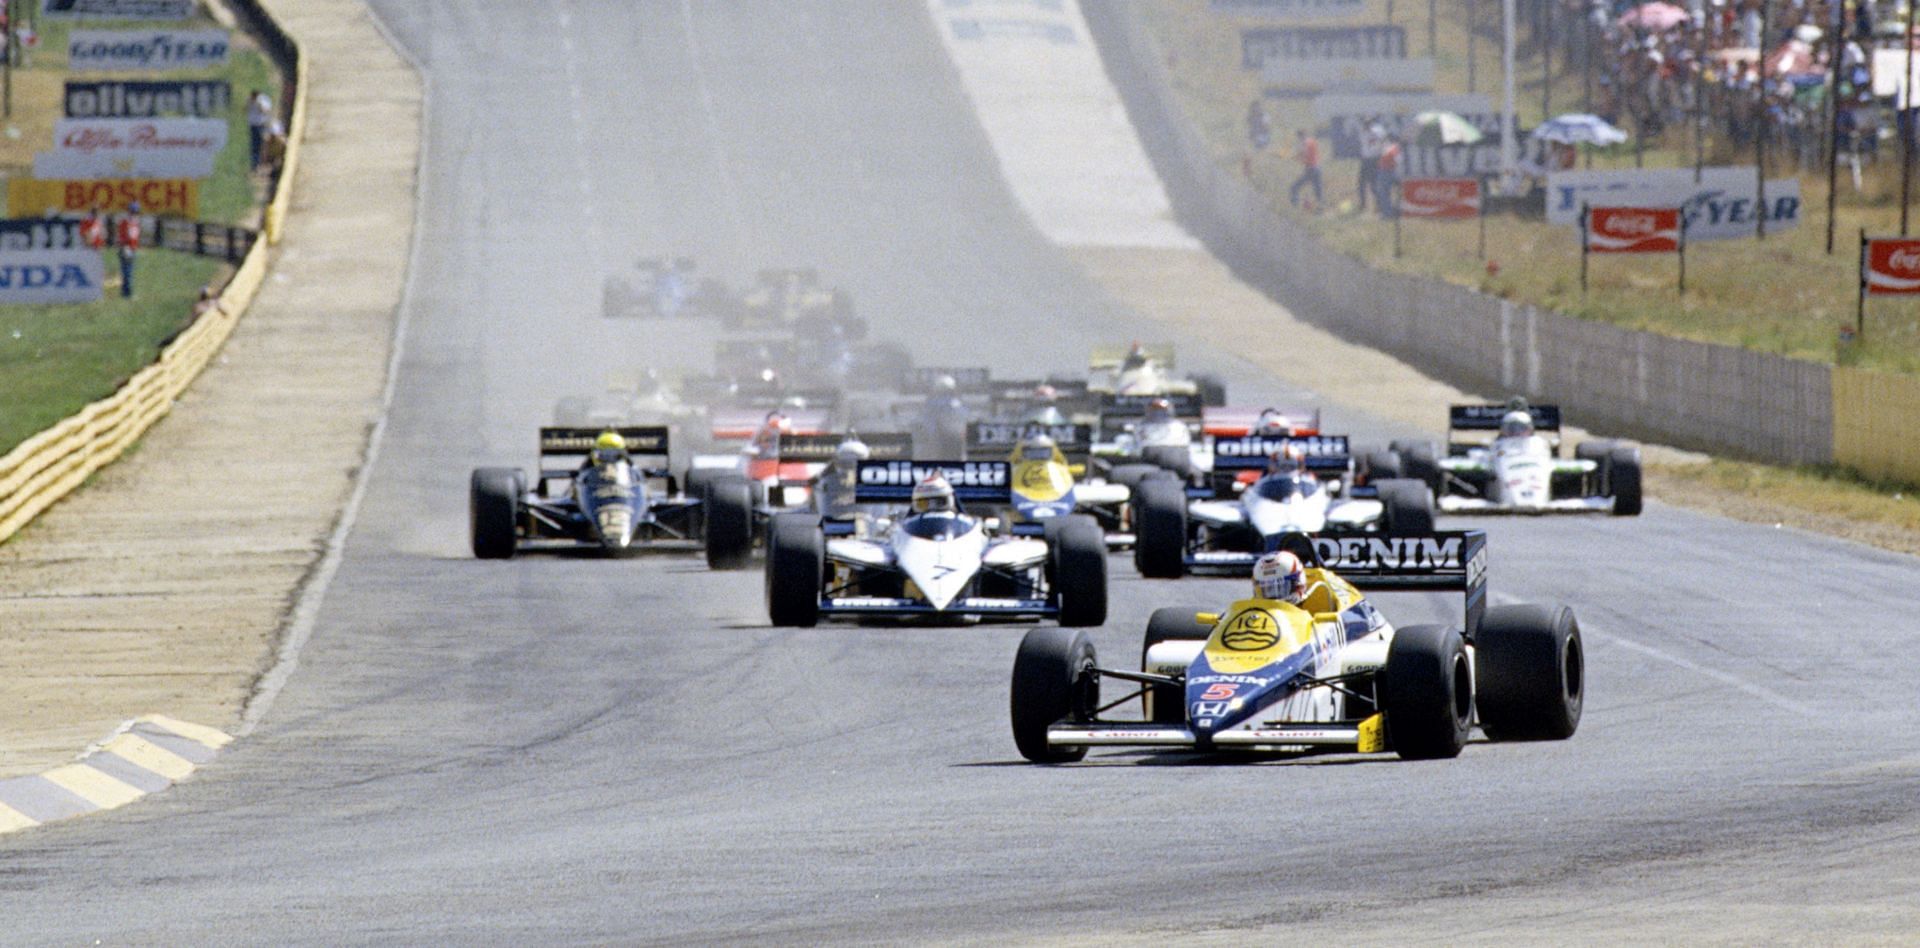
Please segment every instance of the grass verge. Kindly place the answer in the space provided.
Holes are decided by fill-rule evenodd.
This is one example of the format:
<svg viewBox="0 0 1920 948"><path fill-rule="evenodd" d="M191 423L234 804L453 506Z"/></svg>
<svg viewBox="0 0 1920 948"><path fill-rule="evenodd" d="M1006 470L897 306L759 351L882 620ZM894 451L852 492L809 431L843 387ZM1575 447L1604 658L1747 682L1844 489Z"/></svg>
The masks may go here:
<svg viewBox="0 0 1920 948"><path fill-rule="evenodd" d="M1913 485L1875 482L1845 470L1830 468L1786 468L1716 459L1700 464L1655 464L1648 467L1648 491L1662 500L1747 521L1825 533L1904 553L1920 554L1920 489Z"/></svg>

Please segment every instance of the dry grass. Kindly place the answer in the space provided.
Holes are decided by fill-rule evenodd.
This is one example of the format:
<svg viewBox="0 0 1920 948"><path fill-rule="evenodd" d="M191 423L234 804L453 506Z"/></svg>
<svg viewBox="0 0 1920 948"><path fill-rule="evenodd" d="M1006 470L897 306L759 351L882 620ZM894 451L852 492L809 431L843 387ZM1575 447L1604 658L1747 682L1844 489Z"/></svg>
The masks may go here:
<svg viewBox="0 0 1920 948"><path fill-rule="evenodd" d="M1666 501L1747 521L1821 532L1901 552L1920 555L1920 493L1911 485L1875 483L1848 472L1822 468L1785 468L1716 459L1703 464L1656 464L1648 466L1648 493Z"/></svg>

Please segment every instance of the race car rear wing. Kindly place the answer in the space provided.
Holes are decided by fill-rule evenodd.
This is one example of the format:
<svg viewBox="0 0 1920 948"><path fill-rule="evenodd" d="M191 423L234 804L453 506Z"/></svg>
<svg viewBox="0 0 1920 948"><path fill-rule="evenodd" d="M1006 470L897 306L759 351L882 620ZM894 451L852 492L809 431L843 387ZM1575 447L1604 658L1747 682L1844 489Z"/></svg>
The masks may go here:
<svg viewBox="0 0 1920 948"><path fill-rule="evenodd" d="M1561 427L1561 414L1558 405L1526 405L1522 403L1482 404L1454 405L1449 407L1449 431L1497 431L1504 416L1511 411L1525 410L1531 415L1536 431L1557 433Z"/></svg>
<svg viewBox="0 0 1920 948"><path fill-rule="evenodd" d="M939 387L939 382L943 377L954 379L956 392L972 394L985 394L996 390L996 384L990 379L990 369L983 367L957 368L950 367L915 367L908 370L903 380L903 391L912 394L925 394L935 392Z"/></svg>
<svg viewBox="0 0 1920 948"><path fill-rule="evenodd" d="M1135 418L1143 416L1151 403L1158 399L1164 399L1169 403L1173 416L1180 419L1197 419L1203 417L1204 401L1200 395L1192 393L1179 394L1137 395L1107 394L1101 397L1098 409L1103 421L1108 418Z"/></svg>
<svg viewBox="0 0 1920 948"><path fill-rule="evenodd" d="M1089 369L1095 371L1119 369L1133 347L1128 345L1121 346L1099 346L1092 349L1089 359ZM1148 359L1162 369L1173 369L1175 362L1175 347L1171 343L1163 344L1141 345L1140 349Z"/></svg>
<svg viewBox="0 0 1920 948"><path fill-rule="evenodd" d="M1217 439L1214 444L1214 469L1222 473L1265 468L1271 456L1290 447L1298 448L1303 454L1306 468L1311 472L1323 474L1345 473L1351 465L1349 438L1343 435L1316 435L1300 437L1247 435L1242 437Z"/></svg>
<svg viewBox="0 0 1920 948"><path fill-rule="evenodd" d="M1091 427L1083 424L1048 424L1037 422L969 422L966 429L966 448L969 455L979 452L985 456L1004 457L1024 442L1041 435L1052 438L1061 452L1072 461L1084 461L1091 450L1093 435Z"/></svg>
<svg viewBox="0 0 1920 948"><path fill-rule="evenodd" d="M781 463L827 463L833 461L840 445L853 436L828 433L784 434L779 442L778 459ZM857 436L858 440L868 448L870 460L893 460L910 459L912 454L912 435L905 433L873 433Z"/></svg>
<svg viewBox="0 0 1920 948"><path fill-rule="evenodd" d="M1333 536L1290 534L1281 538L1277 548L1293 552L1307 562L1331 570L1361 590L1394 591L1461 591L1465 594L1464 629L1469 639L1476 633L1486 606L1486 533L1479 530L1463 531L1440 531L1427 534L1368 534Z"/></svg>
<svg viewBox="0 0 1920 948"><path fill-rule="evenodd" d="M1203 433L1219 437L1242 437L1253 433L1263 413L1270 410L1277 411L1286 418L1290 430L1296 435L1314 435L1320 432L1321 417L1319 408L1289 408L1275 409L1226 406L1204 409L1201 415Z"/></svg>
<svg viewBox="0 0 1920 948"><path fill-rule="evenodd" d="M990 505L1011 503L1011 465L1005 461L965 461L871 460L859 464L854 498L856 503L902 503L910 500L913 488L934 473L942 474L954 490L956 502Z"/></svg>
<svg viewBox="0 0 1920 948"><path fill-rule="evenodd" d="M584 458L591 453L599 436L608 431L618 433L625 441L628 454L635 457L666 457L669 452L669 428L665 426L639 426L635 427L543 427L539 429L539 453L542 460L555 457Z"/></svg>
<svg viewBox="0 0 1920 948"><path fill-rule="evenodd" d="M714 440L747 440L753 438L765 423L766 416L771 409L751 408L727 408L710 411L710 434ZM789 421L788 435L829 433L832 412L826 409L788 409L783 411Z"/></svg>

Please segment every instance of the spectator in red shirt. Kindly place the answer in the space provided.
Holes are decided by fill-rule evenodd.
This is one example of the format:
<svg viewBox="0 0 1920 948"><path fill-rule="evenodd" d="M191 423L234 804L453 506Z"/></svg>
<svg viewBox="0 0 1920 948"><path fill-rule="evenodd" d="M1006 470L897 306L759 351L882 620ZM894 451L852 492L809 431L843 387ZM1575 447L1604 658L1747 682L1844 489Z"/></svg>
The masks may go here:
<svg viewBox="0 0 1920 948"><path fill-rule="evenodd" d="M121 293L123 298L131 298L133 294L133 275L135 258L140 248L142 230L139 217L140 204L136 201L130 203L126 214L117 223L116 236L122 278Z"/></svg>
<svg viewBox="0 0 1920 948"><path fill-rule="evenodd" d="M1311 186L1313 193L1313 199L1307 210L1317 212L1324 200L1323 187L1320 166L1320 147L1318 141L1305 130L1296 130L1297 158L1302 166L1302 172L1292 183L1289 194L1290 205L1300 206L1299 193L1303 187Z"/></svg>
<svg viewBox="0 0 1920 948"><path fill-rule="evenodd" d="M1394 202L1395 190L1398 182L1402 149L1399 140L1390 136L1384 143L1378 159L1375 177L1376 205L1382 219L1391 219L1397 212Z"/></svg>
<svg viewBox="0 0 1920 948"><path fill-rule="evenodd" d="M106 244L106 230L100 207L95 206L82 218L79 228L80 237L87 247L96 251L102 251Z"/></svg>

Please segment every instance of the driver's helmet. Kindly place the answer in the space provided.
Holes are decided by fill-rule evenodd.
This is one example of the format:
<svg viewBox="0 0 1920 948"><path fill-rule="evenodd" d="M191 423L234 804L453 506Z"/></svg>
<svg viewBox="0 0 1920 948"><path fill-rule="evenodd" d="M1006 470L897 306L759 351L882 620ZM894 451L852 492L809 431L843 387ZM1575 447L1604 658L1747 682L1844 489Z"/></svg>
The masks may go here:
<svg viewBox="0 0 1920 948"><path fill-rule="evenodd" d="M609 430L604 432L597 437L592 453L592 460L595 465L605 465L619 463L627 458L627 447L624 437L617 432Z"/></svg>
<svg viewBox="0 0 1920 948"><path fill-rule="evenodd" d="M1152 399L1147 403L1143 416L1143 422L1150 424L1165 423L1173 420L1173 412L1170 400L1158 397Z"/></svg>
<svg viewBox="0 0 1920 948"><path fill-rule="evenodd" d="M1133 342L1121 364L1121 371L1128 371L1137 370L1145 367L1148 361L1144 347L1139 342Z"/></svg>
<svg viewBox="0 0 1920 948"><path fill-rule="evenodd" d="M935 379L933 387L937 393L952 393L958 390L957 380L950 374L942 374Z"/></svg>
<svg viewBox="0 0 1920 948"><path fill-rule="evenodd" d="M1033 399L1038 402L1054 402L1058 397L1058 391L1056 387L1047 383L1041 383L1034 388Z"/></svg>
<svg viewBox="0 0 1920 948"><path fill-rule="evenodd" d="M1305 471L1305 454L1298 445L1289 444L1269 456L1267 467L1267 474L1299 474Z"/></svg>
<svg viewBox="0 0 1920 948"><path fill-rule="evenodd" d="M956 510L954 490L944 476L936 472L931 474L915 486L911 494L911 508L916 513L941 512L951 513Z"/></svg>
<svg viewBox="0 0 1920 948"><path fill-rule="evenodd" d="M1067 420L1057 407L1046 406L1032 413L1028 421L1034 424L1054 426L1067 424Z"/></svg>
<svg viewBox="0 0 1920 948"><path fill-rule="evenodd" d="M836 466L847 469L851 469L856 466L858 462L868 460L872 454L869 447L856 436L850 435L836 447L835 458Z"/></svg>
<svg viewBox="0 0 1920 948"><path fill-rule="evenodd" d="M1305 598L1305 578L1303 563L1294 553L1287 551L1278 551L1264 555L1255 563L1252 576L1255 596L1262 598L1282 601L1297 605Z"/></svg>
<svg viewBox="0 0 1920 948"><path fill-rule="evenodd" d="M1267 436L1280 436L1292 434L1292 424L1285 414L1276 409L1269 408L1262 411L1257 420L1254 429L1255 434Z"/></svg>
<svg viewBox="0 0 1920 948"><path fill-rule="evenodd" d="M1038 434L1024 442L1020 447L1020 460L1027 462L1048 462L1053 460L1058 445L1053 438L1045 434Z"/></svg>
<svg viewBox="0 0 1920 948"><path fill-rule="evenodd" d="M1528 437L1534 434L1534 427L1531 415L1528 411L1520 410L1508 411L1501 419L1499 433L1502 438Z"/></svg>

